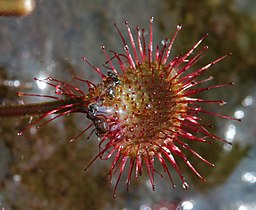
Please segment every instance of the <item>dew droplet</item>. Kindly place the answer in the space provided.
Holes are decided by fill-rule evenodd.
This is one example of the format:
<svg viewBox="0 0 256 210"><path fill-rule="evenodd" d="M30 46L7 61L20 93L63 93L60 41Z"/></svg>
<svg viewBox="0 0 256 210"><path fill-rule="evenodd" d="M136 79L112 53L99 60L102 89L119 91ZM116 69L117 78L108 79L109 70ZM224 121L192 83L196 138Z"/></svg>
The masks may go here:
<svg viewBox="0 0 256 210"><path fill-rule="evenodd" d="M167 39L163 39L161 42L162 45L165 46L168 44L169 44L169 40Z"/></svg>
<svg viewBox="0 0 256 210"><path fill-rule="evenodd" d="M18 132L17 135L20 136L24 133L22 132Z"/></svg>
<svg viewBox="0 0 256 210"><path fill-rule="evenodd" d="M125 45L124 48L125 51L129 51L129 49L128 45Z"/></svg>
<svg viewBox="0 0 256 210"><path fill-rule="evenodd" d="M150 18L150 23L153 23L154 17L152 15Z"/></svg>
<svg viewBox="0 0 256 210"><path fill-rule="evenodd" d="M224 101L220 101L219 105L222 106L228 103Z"/></svg>
<svg viewBox="0 0 256 210"><path fill-rule="evenodd" d="M185 181L183 181L182 185L183 189L188 189L189 188L189 184Z"/></svg>
<svg viewBox="0 0 256 210"><path fill-rule="evenodd" d="M56 89L55 93L58 94L63 94L63 91L61 89L61 85L57 85L56 88Z"/></svg>
<svg viewBox="0 0 256 210"><path fill-rule="evenodd" d="M182 24L178 24L177 26L177 30L181 30L182 26Z"/></svg>
<svg viewBox="0 0 256 210"><path fill-rule="evenodd" d="M19 97L23 95L23 93L21 92L17 92L17 96L19 96Z"/></svg>

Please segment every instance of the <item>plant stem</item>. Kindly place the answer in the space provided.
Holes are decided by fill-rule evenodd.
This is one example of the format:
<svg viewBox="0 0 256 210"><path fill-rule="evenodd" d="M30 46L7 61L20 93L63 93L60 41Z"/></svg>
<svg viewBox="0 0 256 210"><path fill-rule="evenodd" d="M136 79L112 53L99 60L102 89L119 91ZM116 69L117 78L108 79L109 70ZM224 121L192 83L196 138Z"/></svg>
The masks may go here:
<svg viewBox="0 0 256 210"><path fill-rule="evenodd" d="M71 105L75 103L78 104L77 109L75 112L82 112L86 113L87 111L87 103L83 100L79 98L74 99L60 100L59 100L48 102L39 103L22 105L16 105L0 106L0 118L7 117L30 116L41 115L49 112L54 110L58 110L58 107L62 106L60 107ZM67 110L68 108L66 109L62 109L61 111L55 112L58 113L63 112Z"/></svg>

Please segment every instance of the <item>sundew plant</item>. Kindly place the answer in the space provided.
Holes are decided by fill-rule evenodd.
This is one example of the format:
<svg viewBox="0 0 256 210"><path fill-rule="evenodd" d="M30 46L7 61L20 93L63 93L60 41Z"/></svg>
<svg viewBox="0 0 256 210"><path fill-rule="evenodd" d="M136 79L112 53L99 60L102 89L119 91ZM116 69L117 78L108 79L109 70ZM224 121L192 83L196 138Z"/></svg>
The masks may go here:
<svg viewBox="0 0 256 210"><path fill-rule="evenodd" d="M172 167L176 170L181 180L183 188L189 188L188 184L176 161L180 158L201 180L206 181L188 159L184 152L186 150L194 155L199 160L211 166L214 165L189 146L197 142L210 143L214 140L226 141L211 132L211 127L202 123L202 116L225 118L231 120L238 120L231 117L208 111L202 108L209 104L222 105L226 102L222 100L199 98L198 94L212 89L221 88L232 85L232 82L201 87L201 83L206 83L213 79L212 76L205 78L204 73L210 68L228 56L228 53L197 69L191 68L202 59L208 50L208 46L199 47L208 34L203 35L199 41L191 46L187 52L173 56L172 49L175 40L182 26L178 25L171 39L166 39L160 44L154 44L153 29L153 17L150 17L149 30L142 29L137 26L133 31L125 20L125 24L128 35L128 40L125 39L120 29L114 24L122 43L120 52L106 50L105 46L101 47L106 60L102 68L92 65L85 56L83 59L88 66L99 75L101 82L95 84L85 79L74 77L87 86L88 91L84 91L72 84L50 77L43 79L36 79L52 87L55 91L55 95L47 95L18 93L19 96L27 96L49 98L53 101L37 104L30 104L0 108L0 116L4 117L27 115L39 115L39 117L26 127L19 135L34 126L40 127L60 117L77 112L83 113L92 122L77 136L73 140L83 136L84 132L95 133L99 139L99 149L98 153L86 169L97 159L112 161L108 174L110 182L115 179L113 194L115 198L117 187L123 174L126 174L127 191L132 180L138 180L143 171L147 173L153 190L155 190L154 178L156 174L169 177L171 184L175 187L170 169ZM162 166L162 171L155 168L156 161ZM108 70L106 74L102 73L104 69Z"/></svg>

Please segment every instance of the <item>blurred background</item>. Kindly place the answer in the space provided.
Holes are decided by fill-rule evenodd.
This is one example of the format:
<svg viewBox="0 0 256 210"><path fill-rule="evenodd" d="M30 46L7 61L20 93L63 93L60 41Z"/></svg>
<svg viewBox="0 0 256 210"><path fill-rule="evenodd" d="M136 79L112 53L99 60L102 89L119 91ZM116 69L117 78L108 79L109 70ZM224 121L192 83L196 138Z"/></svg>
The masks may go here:
<svg viewBox="0 0 256 210"><path fill-rule="evenodd" d="M205 123L214 125L213 133L232 142L232 146L215 141L210 145L191 145L198 152L217 166L212 168L193 157L189 157L191 161L207 180L204 184L185 165L180 165L191 186L187 191L182 188L176 173L172 170L177 189L172 189L171 184L167 178L156 177L156 191L152 192L147 176L143 176L138 183L133 182L128 193L123 179L118 187L116 200L112 199L113 185L109 184L106 175L110 166L110 161L96 161L87 172L83 171L97 153L97 137L93 134L88 141L89 132L74 142L68 142L86 127L89 122L84 115L74 114L57 120L39 129L33 127L20 137L16 135L33 119L23 118L0 118L0 210L85 210L110 210L114 209L139 210L193 210L256 210L256 104L256 1L250 0L182 0L178 1L170 0L126 0L122 1L116 0L76 0L48 1L40 0L32 1L12 0L15 4L34 3L27 10L27 4L16 11L4 12L0 9L0 98L0 105L38 102L43 99L33 98L17 98L16 91L44 94L49 93L49 88L40 83L33 82L33 77L42 78L49 76L72 83L82 88L83 84L72 80L72 75L98 83L101 79L81 60L84 55L93 65L101 65L105 60L100 47L103 43L106 48L121 52L124 48L113 25L114 21L127 38L124 21L128 20L133 32L137 25L148 29L150 16L154 16L154 41L158 44L164 39L172 36L178 23L183 23L183 28L174 45L172 57L189 49L206 33L210 33L204 43L210 47L206 56L195 68L203 65L227 53L232 52L232 56L217 64L204 77L214 75L214 84L224 83L234 81L234 86L208 92L203 95L209 99L223 99L229 103L223 107L210 106L210 110L242 119L242 123L212 117L204 118ZM0 0L1 7L5 1Z"/></svg>

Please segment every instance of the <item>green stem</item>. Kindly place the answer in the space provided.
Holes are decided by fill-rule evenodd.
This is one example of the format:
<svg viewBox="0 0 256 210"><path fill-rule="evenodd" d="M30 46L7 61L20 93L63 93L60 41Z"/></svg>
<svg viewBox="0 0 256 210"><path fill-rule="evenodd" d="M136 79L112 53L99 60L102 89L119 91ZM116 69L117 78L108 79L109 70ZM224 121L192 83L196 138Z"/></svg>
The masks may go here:
<svg viewBox="0 0 256 210"><path fill-rule="evenodd" d="M54 110L58 110L59 107L62 107L67 105L78 104L75 112L87 112L87 106L88 104L83 100L79 98L75 98L77 99L58 100L50 102L38 103L34 104L20 105L16 105L0 106L0 118L7 117L29 116L41 115L49 112ZM60 111L55 113L65 112L68 108L67 109L63 109Z"/></svg>

